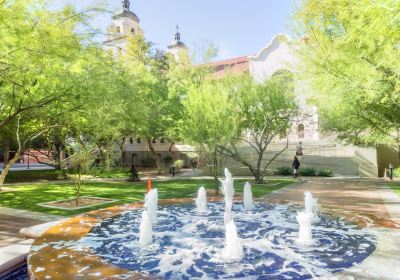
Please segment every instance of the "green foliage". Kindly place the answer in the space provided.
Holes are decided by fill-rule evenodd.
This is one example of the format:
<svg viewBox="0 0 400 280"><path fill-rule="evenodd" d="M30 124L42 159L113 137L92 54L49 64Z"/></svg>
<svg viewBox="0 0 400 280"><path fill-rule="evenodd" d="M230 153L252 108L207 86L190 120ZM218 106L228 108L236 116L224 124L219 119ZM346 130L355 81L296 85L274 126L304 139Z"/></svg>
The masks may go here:
<svg viewBox="0 0 400 280"><path fill-rule="evenodd" d="M174 165L176 168L177 169L182 169L184 166L184 161L182 160L176 160L174 164Z"/></svg>
<svg viewBox="0 0 400 280"><path fill-rule="evenodd" d="M318 176L325 177L333 177L334 173L333 175L333 169L329 168L325 168L318 171Z"/></svg>
<svg viewBox="0 0 400 280"><path fill-rule="evenodd" d="M293 168L286 166L279 166L281 167L277 167L277 169L275 171L275 175L279 175L284 176L293 175Z"/></svg>
<svg viewBox="0 0 400 280"><path fill-rule="evenodd" d="M313 176L317 176L317 170L315 168L309 167L303 167L305 168L300 168L299 173L302 176L308 177L308 176L312 177Z"/></svg>
<svg viewBox="0 0 400 280"><path fill-rule="evenodd" d="M400 178L400 167L398 167L394 169L393 172L394 177L399 178Z"/></svg>
<svg viewBox="0 0 400 280"><path fill-rule="evenodd" d="M399 112L400 96L399 92L400 84L399 74L400 64L399 56L400 24L398 17L400 6L400 1L384 0L377 1L361 0L328 0L324 1L314 0L307 0L297 15L298 21L302 27L301 33L306 34L301 51L304 68L304 77L313 88L316 95L310 98L319 105L323 131L334 131L342 139L349 143L373 145L380 144L386 144L399 150L400 144L400 116Z"/></svg>

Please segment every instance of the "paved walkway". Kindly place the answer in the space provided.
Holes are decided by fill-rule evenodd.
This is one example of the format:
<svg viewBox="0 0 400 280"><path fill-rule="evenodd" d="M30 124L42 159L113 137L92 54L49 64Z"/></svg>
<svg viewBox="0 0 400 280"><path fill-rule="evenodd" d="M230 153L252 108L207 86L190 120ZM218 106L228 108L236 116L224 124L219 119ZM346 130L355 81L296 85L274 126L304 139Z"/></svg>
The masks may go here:
<svg viewBox="0 0 400 280"><path fill-rule="evenodd" d="M279 202L300 204L304 204L304 192L309 191L318 199L318 203L326 210L335 214L344 216L354 221L363 226L393 228L400 228L400 198L387 186L386 182L382 180L364 179L339 179L333 178L329 179L319 178L305 179L296 186L290 186L271 193L266 199L271 202Z"/></svg>
<svg viewBox="0 0 400 280"><path fill-rule="evenodd" d="M0 207L0 248L25 240L25 237L20 234L19 232L21 228L28 227L40 224L47 222L59 220L63 218L62 216L58 216L22 210Z"/></svg>

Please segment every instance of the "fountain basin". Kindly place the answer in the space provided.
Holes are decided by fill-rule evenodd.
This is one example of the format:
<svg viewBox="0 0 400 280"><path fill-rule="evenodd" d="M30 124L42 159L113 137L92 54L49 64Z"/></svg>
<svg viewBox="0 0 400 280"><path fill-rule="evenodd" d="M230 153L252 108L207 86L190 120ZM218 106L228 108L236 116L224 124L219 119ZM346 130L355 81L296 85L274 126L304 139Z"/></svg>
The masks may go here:
<svg viewBox="0 0 400 280"><path fill-rule="evenodd" d="M191 279L195 278L216 279L234 278L239 279L256 279L260 277L298 279L310 279L314 276L328 275L351 267L367 258L376 249L376 239L369 229L363 229L343 219L322 213L318 222L313 225L313 246L304 247L297 244L298 230L296 215L300 208L286 205L268 205L256 203L253 211L244 211L241 204L235 203L232 209L239 236L245 249L242 261L232 262L225 260L223 255L225 230L224 219L224 203L210 203L207 214L198 214L193 203L188 204L161 206L158 215L158 223L153 226L154 236L154 243L144 248L140 247L138 243L139 227L142 210L122 207L101 211L104 217L99 217L95 214L85 215L85 220L75 221L74 225L85 232L79 236L73 236L65 232L67 224L47 233L32 249L29 262L32 266L31 275L46 275L46 262L38 254L50 249L55 250L60 254L53 254L47 262L60 263L72 267L71 273L81 274L90 279L89 274L106 277L113 275L123 275L134 279L140 274L141 279L158 277L169 279ZM75 260L66 261L72 251ZM60 235L65 237L54 241L54 235ZM90 221L91 216L97 217Z"/></svg>

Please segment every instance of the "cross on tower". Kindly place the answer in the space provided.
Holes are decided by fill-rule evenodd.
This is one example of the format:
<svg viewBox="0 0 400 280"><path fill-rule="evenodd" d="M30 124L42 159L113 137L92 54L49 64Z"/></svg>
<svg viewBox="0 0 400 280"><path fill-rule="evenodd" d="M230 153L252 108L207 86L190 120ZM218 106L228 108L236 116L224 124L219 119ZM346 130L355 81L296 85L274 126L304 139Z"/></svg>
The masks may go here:
<svg viewBox="0 0 400 280"><path fill-rule="evenodd" d="M124 0L122 1L123 7L124 9L128 9L129 11L130 5L130 1L128 0Z"/></svg>
<svg viewBox="0 0 400 280"><path fill-rule="evenodd" d="M179 25L176 25L177 33L175 35L175 39L176 41L180 41L180 36L181 36L179 32Z"/></svg>

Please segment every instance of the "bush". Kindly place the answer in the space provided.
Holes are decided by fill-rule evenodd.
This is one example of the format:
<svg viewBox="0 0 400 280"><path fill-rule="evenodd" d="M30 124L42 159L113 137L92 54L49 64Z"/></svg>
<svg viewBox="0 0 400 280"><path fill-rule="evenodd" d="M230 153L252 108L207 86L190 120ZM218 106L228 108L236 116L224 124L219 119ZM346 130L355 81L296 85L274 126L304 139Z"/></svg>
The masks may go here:
<svg viewBox="0 0 400 280"><path fill-rule="evenodd" d="M144 167L151 168L156 167L156 160L153 158L146 158L141 161L141 165Z"/></svg>
<svg viewBox="0 0 400 280"><path fill-rule="evenodd" d="M275 171L275 175L279 175L284 176L293 175L293 169L291 167L285 166L279 166L281 167L277 167L277 169Z"/></svg>
<svg viewBox="0 0 400 280"><path fill-rule="evenodd" d="M311 167L307 167L305 168L300 168L299 172L301 176L307 176L305 177L312 176L316 176L317 174L317 173L316 169L315 169Z"/></svg>
<svg viewBox="0 0 400 280"><path fill-rule="evenodd" d="M393 173L394 177L399 178L400 178L400 167L398 167L394 169Z"/></svg>
<svg viewBox="0 0 400 280"><path fill-rule="evenodd" d="M184 161L182 160L176 160L174 164L176 169L182 169L184 166Z"/></svg>
<svg viewBox="0 0 400 280"><path fill-rule="evenodd" d="M323 169L318 172L318 176L325 177L332 177L333 175L333 169L329 168L325 168Z"/></svg>

